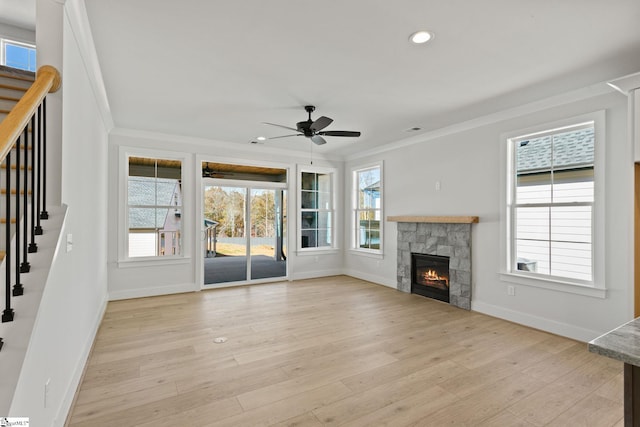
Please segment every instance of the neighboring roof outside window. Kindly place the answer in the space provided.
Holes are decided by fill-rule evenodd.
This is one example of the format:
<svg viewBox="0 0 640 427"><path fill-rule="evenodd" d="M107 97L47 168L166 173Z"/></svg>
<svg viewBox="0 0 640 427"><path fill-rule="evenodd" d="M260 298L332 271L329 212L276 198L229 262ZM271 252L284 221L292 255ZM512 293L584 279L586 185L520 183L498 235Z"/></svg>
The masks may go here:
<svg viewBox="0 0 640 427"><path fill-rule="evenodd" d="M167 218L169 213L169 209L158 208L152 209L158 206L174 206L176 198L178 196L178 205L180 205L180 190L179 181L174 179L140 177L137 176L133 177L129 177L128 192L129 204L129 229L147 229L166 228Z"/></svg>
<svg viewBox="0 0 640 427"><path fill-rule="evenodd" d="M554 152L553 166L554 170L571 168L573 166L589 164L594 164L594 127L589 128L566 132L518 141L516 145L516 163L518 174L531 173L551 170L551 156L552 136Z"/></svg>

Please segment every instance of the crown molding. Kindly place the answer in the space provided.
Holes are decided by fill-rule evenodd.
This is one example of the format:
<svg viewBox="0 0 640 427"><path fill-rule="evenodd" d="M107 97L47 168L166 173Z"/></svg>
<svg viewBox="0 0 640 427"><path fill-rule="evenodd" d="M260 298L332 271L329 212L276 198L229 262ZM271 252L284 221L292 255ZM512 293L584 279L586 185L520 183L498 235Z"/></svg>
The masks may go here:
<svg viewBox="0 0 640 427"><path fill-rule="evenodd" d="M86 72L88 74L91 86L105 127L108 132L115 127L102 74L97 55L84 0L53 0L64 5L65 14L68 20L76 43L77 43Z"/></svg>

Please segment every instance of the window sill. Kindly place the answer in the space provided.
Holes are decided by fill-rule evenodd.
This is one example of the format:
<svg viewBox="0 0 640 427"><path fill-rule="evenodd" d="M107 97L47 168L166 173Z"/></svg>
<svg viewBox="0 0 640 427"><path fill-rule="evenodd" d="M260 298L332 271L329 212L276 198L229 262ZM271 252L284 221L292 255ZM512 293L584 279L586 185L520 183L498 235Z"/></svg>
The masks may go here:
<svg viewBox="0 0 640 427"><path fill-rule="evenodd" d="M328 248L324 249L320 248L312 248L310 249L299 249L296 251L296 255L301 256L327 255L331 255L340 253L340 249L336 248Z"/></svg>
<svg viewBox="0 0 640 427"><path fill-rule="evenodd" d="M501 281L515 283L521 285L575 294L603 299L606 298L606 289L593 287L585 285L557 280L539 278L515 273L505 272L501 272L500 277Z"/></svg>
<svg viewBox="0 0 640 427"><path fill-rule="evenodd" d="M360 256L377 259L384 259L384 254L381 252L368 251L359 249L355 249L351 248L353 249L349 249L349 253L353 255Z"/></svg>
<svg viewBox="0 0 640 427"><path fill-rule="evenodd" d="M148 257L142 258L122 260L118 261L118 268L128 268L149 267L153 266L172 265L187 264L191 262L191 258L187 257L176 257L164 258Z"/></svg>

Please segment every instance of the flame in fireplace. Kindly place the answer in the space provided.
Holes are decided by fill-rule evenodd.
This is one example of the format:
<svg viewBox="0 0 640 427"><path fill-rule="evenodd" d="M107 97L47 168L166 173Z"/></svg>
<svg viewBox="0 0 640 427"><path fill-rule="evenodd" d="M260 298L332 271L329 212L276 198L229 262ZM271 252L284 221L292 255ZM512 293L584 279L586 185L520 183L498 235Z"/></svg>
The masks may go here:
<svg viewBox="0 0 640 427"><path fill-rule="evenodd" d="M438 282L443 283L443 281L448 288L449 285L449 279L447 276L443 276L439 275L437 271L432 269L429 269L423 273L423 279L426 283L433 282Z"/></svg>

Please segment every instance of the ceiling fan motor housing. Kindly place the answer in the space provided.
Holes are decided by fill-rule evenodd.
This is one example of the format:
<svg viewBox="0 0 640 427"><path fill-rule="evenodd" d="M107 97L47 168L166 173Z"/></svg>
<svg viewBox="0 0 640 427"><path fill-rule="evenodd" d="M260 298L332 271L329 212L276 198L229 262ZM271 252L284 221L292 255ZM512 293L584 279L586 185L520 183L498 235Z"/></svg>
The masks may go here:
<svg viewBox="0 0 640 427"><path fill-rule="evenodd" d="M307 121L302 121L297 123L296 126L298 131L304 134L305 137L309 137L313 136L313 132L310 127L313 122L312 120L305 120Z"/></svg>

